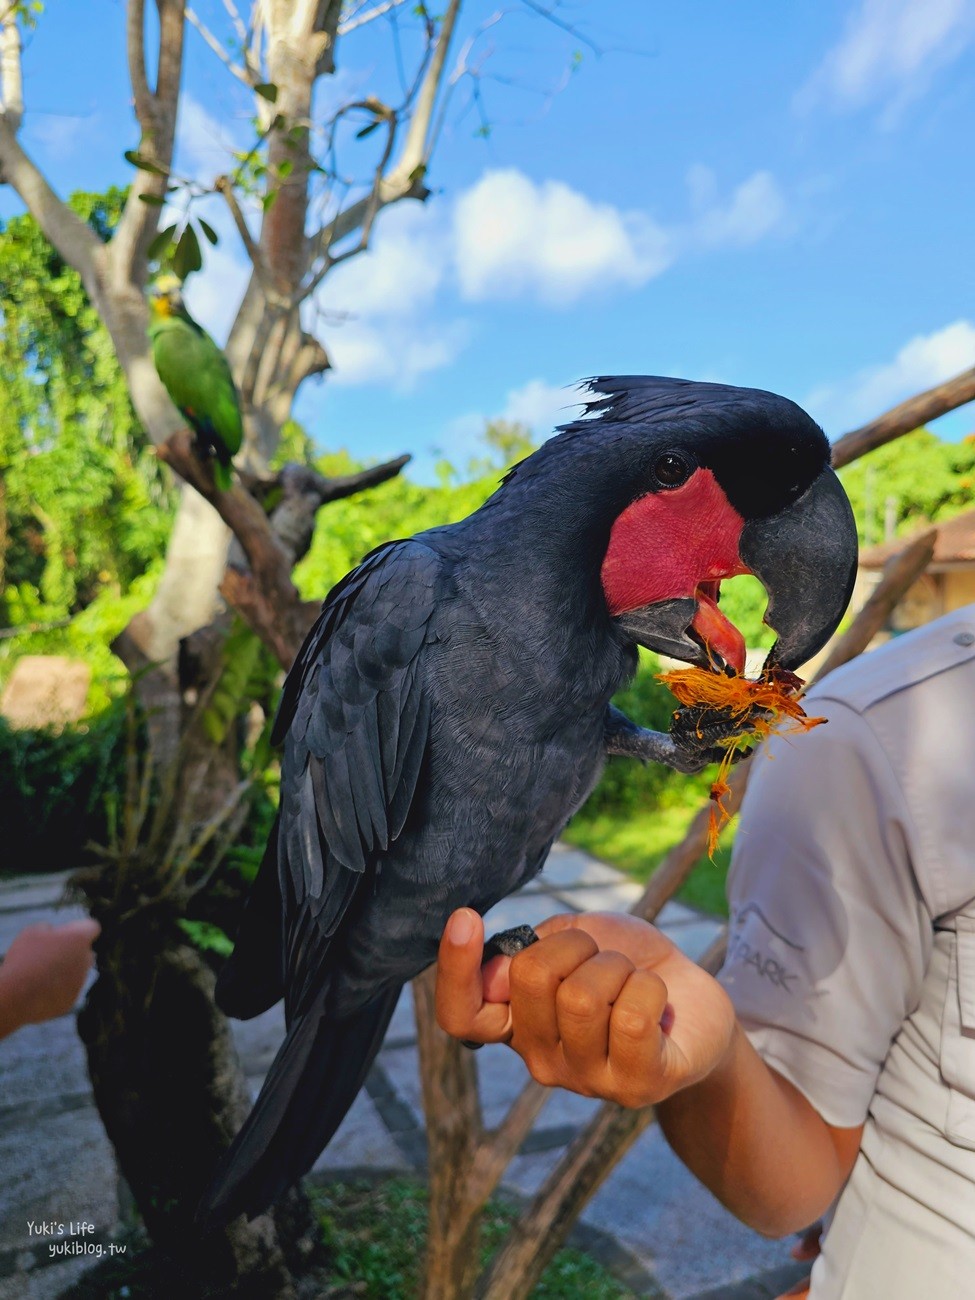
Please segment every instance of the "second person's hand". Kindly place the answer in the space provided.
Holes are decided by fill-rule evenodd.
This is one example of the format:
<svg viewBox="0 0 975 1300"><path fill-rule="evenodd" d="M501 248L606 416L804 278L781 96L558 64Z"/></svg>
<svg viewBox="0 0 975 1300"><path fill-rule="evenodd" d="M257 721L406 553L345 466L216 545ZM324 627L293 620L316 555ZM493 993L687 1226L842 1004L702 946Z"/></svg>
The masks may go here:
<svg viewBox="0 0 975 1300"><path fill-rule="evenodd" d="M636 1107L659 1102L708 1075L727 1054L735 1022L730 1000L714 979L687 958L656 928L632 916L603 913L557 916L536 927L541 940L513 958L495 958L481 972L484 932L480 917L468 908L452 915L441 944L438 968L437 1006L440 1025L457 1037L480 1042L505 1041L520 1053L537 1081Z"/></svg>

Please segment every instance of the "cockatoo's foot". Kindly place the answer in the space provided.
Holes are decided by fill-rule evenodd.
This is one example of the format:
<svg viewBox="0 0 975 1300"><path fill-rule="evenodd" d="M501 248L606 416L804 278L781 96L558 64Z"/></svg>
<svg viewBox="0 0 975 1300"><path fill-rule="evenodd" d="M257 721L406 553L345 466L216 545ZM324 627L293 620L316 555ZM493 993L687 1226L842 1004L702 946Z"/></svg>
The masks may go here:
<svg viewBox="0 0 975 1300"><path fill-rule="evenodd" d="M539 940L538 936L530 925L519 925L508 930L500 932L487 940L484 945L482 965L497 956L513 957ZM472 1050L478 1050L483 1044L467 1040L461 1040L464 1046Z"/></svg>

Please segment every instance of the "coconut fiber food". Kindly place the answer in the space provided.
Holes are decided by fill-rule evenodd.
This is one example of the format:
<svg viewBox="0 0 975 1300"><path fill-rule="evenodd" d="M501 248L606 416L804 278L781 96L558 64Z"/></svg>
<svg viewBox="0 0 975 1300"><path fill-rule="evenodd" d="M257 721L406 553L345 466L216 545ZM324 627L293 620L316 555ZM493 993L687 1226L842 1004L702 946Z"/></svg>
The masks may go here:
<svg viewBox="0 0 975 1300"><path fill-rule="evenodd" d="M662 673L658 677L671 691L681 707L675 714L672 732L704 738L712 728L723 732L714 746L721 751L718 772L710 792L712 805L708 839L708 854L713 856L720 833L730 816L723 801L729 791L727 776L737 757L772 733L791 734L806 731L824 722L825 718L808 716L799 701L805 684L801 678L767 661L758 677L750 679L739 673L716 671L694 666Z"/></svg>

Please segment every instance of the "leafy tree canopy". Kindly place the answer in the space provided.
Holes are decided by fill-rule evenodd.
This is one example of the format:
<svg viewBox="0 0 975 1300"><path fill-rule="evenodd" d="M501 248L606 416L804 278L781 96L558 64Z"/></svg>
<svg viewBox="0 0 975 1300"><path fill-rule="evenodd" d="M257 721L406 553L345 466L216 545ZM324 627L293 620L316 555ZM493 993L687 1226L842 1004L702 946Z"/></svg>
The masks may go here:
<svg viewBox="0 0 975 1300"><path fill-rule="evenodd" d="M76 616L80 625L55 637L18 637L0 642L4 658L56 648L77 654L97 627L96 644L117 634L132 611L129 593L137 596L136 608L150 596L145 575L160 563L172 517L174 495L137 421L112 346L77 274L51 248L30 215L0 223L0 280L4 285L3 313L0 317L0 621L8 626L45 625ZM113 188L104 195L78 193L71 198L71 207L104 239L108 238L120 214L125 192ZM95 653L94 668L108 669L106 655Z"/></svg>
<svg viewBox="0 0 975 1300"><path fill-rule="evenodd" d="M926 428L922 428L868 454L839 473L853 506L861 544L869 546L885 540L888 522L893 523L895 536L911 533L926 523L945 519L975 506L975 434L956 443L946 442Z"/></svg>

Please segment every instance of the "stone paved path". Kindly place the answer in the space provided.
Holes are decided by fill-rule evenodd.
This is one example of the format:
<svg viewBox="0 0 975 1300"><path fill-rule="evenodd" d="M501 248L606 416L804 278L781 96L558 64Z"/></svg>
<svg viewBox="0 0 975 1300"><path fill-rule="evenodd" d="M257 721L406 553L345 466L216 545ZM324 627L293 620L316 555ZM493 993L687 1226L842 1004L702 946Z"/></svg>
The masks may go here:
<svg viewBox="0 0 975 1300"><path fill-rule="evenodd" d="M93 1244L106 1246L119 1218L118 1180L110 1148L94 1108L72 1016L23 1030L0 1045L0 1300L51 1300L93 1260L91 1255L52 1262L45 1243L28 1232L28 1222L93 1223ZM638 1293L687 1300L745 1300L776 1295L795 1274L784 1243L767 1242L736 1222L683 1168L651 1126L620 1163L585 1212L578 1237ZM426 1160L410 989L400 1001L383 1048L364 1089L315 1169L330 1175L360 1171L421 1171ZM570 910L627 909L641 889L622 874L578 851L558 845L541 878L488 914L489 932ZM598 1103L557 1090L507 1173L506 1187L514 1194L531 1195ZM47 876L0 882L0 954L23 926L42 920L66 920L81 914L77 907L58 907L64 877ZM519 1057L502 1047L487 1047L477 1054L486 1123L495 1123L528 1077ZM256 1020L234 1025L238 1047L251 1088L256 1091L284 1033L279 1007ZM663 910L660 925L690 956L699 957L718 933L719 923L673 901Z"/></svg>

